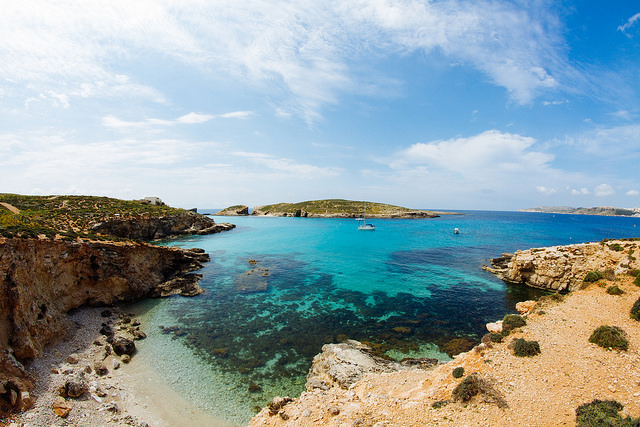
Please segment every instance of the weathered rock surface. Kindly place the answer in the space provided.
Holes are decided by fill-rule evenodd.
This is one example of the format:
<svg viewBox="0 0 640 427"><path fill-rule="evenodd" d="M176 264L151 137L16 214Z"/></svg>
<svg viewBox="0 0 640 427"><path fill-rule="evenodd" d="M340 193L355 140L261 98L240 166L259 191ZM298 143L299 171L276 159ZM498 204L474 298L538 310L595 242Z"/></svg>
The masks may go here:
<svg viewBox="0 0 640 427"><path fill-rule="evenodd" d="M237 206L232 206L221 210L216 213L215 215L222 216L245 216L249 215L249 207L245 205L235 205Z"/></svg>
<svg viewBox="0 0 640 427"><path fill-rule="evenodd" d="M586 274L592 271L610 271L616 274L622 273L630 269L640 269L639 257L632 255L640 252L640 243L636 241L606 241L608 242L589 243L533 249L518 251L514 254L503 254L502 257L491 260L492 267L484 266L485 270L492 272L506 282L524 284L531 287L555 291L572 291L581 288Z"/></svg>
<svg viewBox="0 0 640 427"><path fill-rule="evenodd" d="M374 355L371 348L355 340L348 340L338 344L327 344L322 347L322 353L315 356L306 381L305 388L309 391L316 389L327 390L332 387L339 387L346 389L361 379L367 374L372 373L394 372L411 369L433 367L439 362L435 359L411 359L405 362L399 362Z"/></svg>
<svg viewBox="0 0 640 427"><path fill-rule="evenodd" d="M202 267L202 262L208 261L209 256L201 250L191 250L154 246L142 243L88 242L82 243L58 240L15 238L0 238L0 386L18 392L32 389L33 384L24 371L22 363L40 355L44 346L64 336L71 326L67 314L72 309L86 305L92 306L109 305L133 301L149 296L159 296L184 292L189 296L198 292L197 282L198 276L188 273ZM173 285L183 285L189 283L187 288L171 289ZM19 400L14 407L21 406Z"/></svg>
<svg viewBox="0 0 640 427"><path fill-rule="evenodd" d="M216 223L212 218L188 211L180 215L171 215L160 217L149 217L115 218L102 222L93 226L92 231L100 233L135 240L154 240L171 238L185 235L200 234L198 235L212 234L232 229L236 225L225 223Z"/></svg>

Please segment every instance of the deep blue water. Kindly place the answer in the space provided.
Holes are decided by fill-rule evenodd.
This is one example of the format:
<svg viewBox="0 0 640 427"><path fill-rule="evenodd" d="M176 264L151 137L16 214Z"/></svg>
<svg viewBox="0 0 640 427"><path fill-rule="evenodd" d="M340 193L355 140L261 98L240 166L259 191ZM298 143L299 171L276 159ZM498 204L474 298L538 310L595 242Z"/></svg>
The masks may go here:
<svg viewBox="0 0 640 427"><path fill-rule="evenodd" d="M375 220L376 232L357 231L357 221L350 219L278 218L256 217L216 217L216 222L234 222L236 230L215 235L192 237L168 243L175 246L204 248L212 259L199 273L205 275L199 285L207 292L194 298L174 297L140 304L133 309L143 312L150 336L145 345L174 356L166 365L159 358L157 367L170 383L177 383L176 373L196 372L187 365L197 363L199 373L188 378L204 391L192 398L201 407L232 422L245 423L252 416L254 406L263 406L275 395L299 395L304 389L305 377L314 355L320 352L323 344L350 338L371 343L378 350L396 358L425 355L445 360L455 338L466 338L469 344L476 343L486 331L484 325L514 311L516 302L539 296L540 292L525 287L506 285L481 268L490 258L521 249L601 240L605 238L640 237L640 218L628 218L530 213L471 211L461 215L415 220Z"/></svg>

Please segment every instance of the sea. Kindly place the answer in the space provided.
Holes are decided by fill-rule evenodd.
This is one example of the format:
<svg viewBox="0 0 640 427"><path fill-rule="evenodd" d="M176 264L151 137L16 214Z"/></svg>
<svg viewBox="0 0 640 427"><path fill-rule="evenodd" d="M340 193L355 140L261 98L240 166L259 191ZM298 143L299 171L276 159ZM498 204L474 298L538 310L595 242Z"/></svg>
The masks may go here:
<svg viewBox="0 0 640 427"><path fill-rule="evenodd" d="M407 357L431 357L445 362L454 353L479 342L486 331L485 325L515 311L515 303L541 296L545 292L524 286L506 284L481 268L493 258L515 250L640 236L640 218L515 212L465 211L458 215L445 215L431 219L375 219L376 231L358 231L358 221L350 219L267 217L212 217L218 222L233 222L237 227L232 231L206 236L194 236L162 243L171 246L204 249L212 259L201 269L203 294L190 298L178 296L144 301L128 308L141 317L148 338L138 342L139 354L153 355L153 368L162 379L196 407L232 425L243 425L275 396L300 396L314 356L322 351L322 345L352 339L367 343L377 352L398 360Z"/></svg>

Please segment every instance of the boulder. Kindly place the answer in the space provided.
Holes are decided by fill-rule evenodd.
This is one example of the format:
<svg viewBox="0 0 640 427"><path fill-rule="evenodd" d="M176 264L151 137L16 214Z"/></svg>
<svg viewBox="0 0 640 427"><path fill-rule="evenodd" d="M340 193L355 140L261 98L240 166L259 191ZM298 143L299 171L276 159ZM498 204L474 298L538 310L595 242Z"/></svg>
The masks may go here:
<svg viewBox="0 0 640 427"><path fill-rule="evenodd" d="M491 333L501 333L503 330L503 325L502 327L503 320L491 323L487 323L486 326L487 330Z"/></svg>
<svg viewBox="0 0 640 427"><path fill-rule="evenodd" d="M113 351L119 356L124 354L131 355L135 352L136 348L134 341L131 339L120 335L116 335L112 343Z"/></svg>
<svg viewBox="0 0 640 427"><path fill-rule="evenodd" d="M65 381L64 390L67 396L75 398L80 396L84 394L89 389L89 385L82 372L75 372L69 376L69 378Z"/></svg>
<svg viewBox="0 0 640 427"><path fill-rule="evenodd" d="M52 409L54 413L58 416L62 418L66 418L72 409L73 407L71 403L67 401L62 397L58 396L52 405Z"/></svg>
<svg viewBox="0 0 640 427"><path fill-rule="evenodd" d="M537 302L532 300L527 300L529 301L524 301L516 303L516 310L518 310L521 314L525 314L530 312L534 309L537 304Z"/></svg>

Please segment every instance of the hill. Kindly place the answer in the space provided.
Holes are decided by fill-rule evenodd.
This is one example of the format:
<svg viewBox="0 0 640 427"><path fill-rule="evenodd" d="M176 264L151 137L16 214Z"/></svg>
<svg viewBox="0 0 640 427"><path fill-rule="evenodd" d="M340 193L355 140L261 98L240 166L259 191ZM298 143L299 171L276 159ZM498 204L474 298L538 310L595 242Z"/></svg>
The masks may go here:
<svg viewBox="0 0 640 427"><path fill-rule="evenodd" d="M609 207L600 207L582 208L584 207L575 208L566 206L556 207L538 207L520 210L524 212L539 212L546 213L569 214L595 215L610 216L640 216L640 212L635 210L623 208Z"/></svg>
<svg viewBox="0 0 640 427"><path fill-rule="evenodd" d="M280 203L261 206L258 206L253 209L253 215L285 216L300 217L323 217L354 218L363 216L365 206L365 202L361 201L353 201L341 199L326 199L322 200L307 201L295 203ZM387 204L372 202L366 202L366 216L373 218L433 218L441 215L450 213L413 209Z"/></svg>
<svg viewBox="0 0 640 427"><path fill-rule="evenodd" d="M121 239L150 240L188 234L194 234L208 229L212 232L220 226L211 219L193 212L164 205L154 205L140 201L126 200L94 196L30 196L0 193L0 237L43 237L68 239L83 238L97 240L117 240Z"/></svg>

